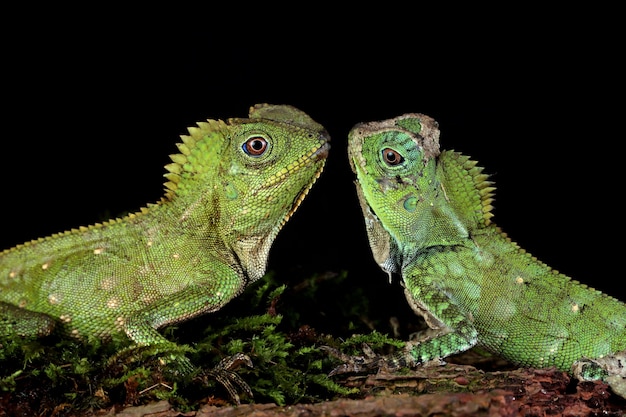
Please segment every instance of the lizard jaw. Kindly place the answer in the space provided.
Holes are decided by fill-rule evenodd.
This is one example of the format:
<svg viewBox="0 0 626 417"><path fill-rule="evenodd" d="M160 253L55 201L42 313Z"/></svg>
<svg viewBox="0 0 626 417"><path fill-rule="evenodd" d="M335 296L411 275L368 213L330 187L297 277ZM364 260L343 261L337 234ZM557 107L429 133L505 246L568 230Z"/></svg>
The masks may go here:
<svg viewBox="0 0 626 417"><path fill-rule="evenodd" d="M309 156L308 160L314 163L321 160L322 161L315 174L313 181L306 185L295 198L291 208L281 221L279 228L283 227L295 212L303 201L323 171L330 148L329 138L327 138L323 144L314 152Z"/></svg>

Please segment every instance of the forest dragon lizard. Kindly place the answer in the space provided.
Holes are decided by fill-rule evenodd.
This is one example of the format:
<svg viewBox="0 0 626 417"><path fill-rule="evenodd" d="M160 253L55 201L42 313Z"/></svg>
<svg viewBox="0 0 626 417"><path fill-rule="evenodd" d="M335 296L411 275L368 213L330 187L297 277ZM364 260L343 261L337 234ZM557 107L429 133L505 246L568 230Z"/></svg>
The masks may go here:
<svg viewBox="0 0 626 417"><path fill-rule="evenodd" d="M406 298L413 310L424 318L430 329L419 341L407 343L405 350L389 356L355 357L333 370L331 374L360 371L384 366L393 369L404 366L413 367L431 360L435 361L478 345L520 366L540 368L551 367L570 372L579 379L606 379L618 395L625 396L626 306L623 302L580 283L552 269L522 249L492 222L492 198L495 187L475 161L457 152L439 149L439 131L437 122L424 114L406 114L392 119L358 124L349 133L348 153L374 259L390 276L394 273L401 274ZM345 360L346 356L334 351L335 355Z"/></svg>
<svg viewBox="0 0 626 417"><path fill-rule="evenodd" d="M167 166L165 193L161 200L124 217L34 240L0 252L0 335L43 336L54 331L86 341L90 338L106 340L115 335L126 335L132 343L130 349L149 346L156 355L175 350L176 346L157 331L161 327L220 309L249 285L264 275L270 247L281 228L298 207L323 170L330 146L330 137L324 128L303 112L291 106L260 104L250 108L249 118L233 118L226 120L208 120L188 129L190 135L182 135L178 154L171 155L172 163ZM185 373L192 369L191 362L181 353L168 362Z"/></svg>

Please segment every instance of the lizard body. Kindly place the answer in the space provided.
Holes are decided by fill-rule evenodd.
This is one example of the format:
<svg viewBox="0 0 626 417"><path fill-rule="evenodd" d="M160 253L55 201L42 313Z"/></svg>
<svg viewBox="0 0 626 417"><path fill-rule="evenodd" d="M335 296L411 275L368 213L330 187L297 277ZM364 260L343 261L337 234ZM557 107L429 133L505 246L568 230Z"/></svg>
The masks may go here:
<svg viewBox="0 0 626 417"><path fill-rule="evenodd" d="M0 335L36 337L56 332L83 340L91 338L106 340L117 334L126 335L133 346L157 347L156 352L168 350L173 344L157 331L160 327L218 310L264 274L270 248L278 232L294 212L322 172L330 146L327 131L303 112L291 106L260 104L250 108L249 118L233 118L226 120L208 120L188 129L190 135L182 135L178 154L171 155L172 163L167 166L165 193L161 200L124 217L34 240L0 252ZM183 368L189 369L188 358L179 358Z"/></svg>
<svg viewBox="0 0 626 417"><path fill-rule="evenodd" d="M348 153L374 259L385 272L401 274L406 298L413 310L424 318L430 329L420 341L408 344L405 352L380 359L378 363L393 368L416 365L464 351L478 345L520 366L541 368L553 366L585 379L616 377L614 391L624 393L624 353L626 349L626 306L622 301L582 284L552 269L521 248L491 221L494 186L475 161L457 152L439 149L439 130L436 121L422 114L406 114L393 119L355 125L349 134ZM336 368L334 374L356 369L350 366Z"/></svg>

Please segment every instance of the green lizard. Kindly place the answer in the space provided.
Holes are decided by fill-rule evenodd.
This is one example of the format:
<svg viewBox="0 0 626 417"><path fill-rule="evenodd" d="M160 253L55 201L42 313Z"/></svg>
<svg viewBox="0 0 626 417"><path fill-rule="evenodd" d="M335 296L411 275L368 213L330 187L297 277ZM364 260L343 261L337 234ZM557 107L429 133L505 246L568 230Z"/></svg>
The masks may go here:
<svg viewBox="0 0 626 417"><path fill-rule="evenodd" d="M413 367L430 360L436 361L478 345L520 366L541 368L553 366L583 379L606 379L617 393L625 394L626 306L623 302L580 283L552 269L522 249L491 221L494 186L476 162L457 152L439 149L439 130L436 120L421 114L406 114L389 120L357 124L349 133L348 153L374 259L390 276L394 273L401 274L406 298L413 310L424 318L430 329L419 341L407 343L405 352L383 357L358 358L334 369L332 374L363 370L384 366L392 369L404 366Z"/></svg>
<svg viewBox="0 0 626 417"><path fill-rule="evenodd" d="M226 120L208 120L188 129L190 135L182 135L178 154L171 155L172 163L167 165L165 192L161 200L124 217L34 240L0 252L0 335L43 336L55 331L84 340L91 338L106 340L117 334L126 335L131 343L130 349L149 346L157 354L175 350L176 346L157 331L162 326L183 321L202 314L217 311L265 273L269 250L278 232L298 207L323 170L330 146L326 129L303 112L291 106L260 104L250 108L249 118L233 118ZM192 369L191 363L182 353L169 362L184 373Z"/></svg>

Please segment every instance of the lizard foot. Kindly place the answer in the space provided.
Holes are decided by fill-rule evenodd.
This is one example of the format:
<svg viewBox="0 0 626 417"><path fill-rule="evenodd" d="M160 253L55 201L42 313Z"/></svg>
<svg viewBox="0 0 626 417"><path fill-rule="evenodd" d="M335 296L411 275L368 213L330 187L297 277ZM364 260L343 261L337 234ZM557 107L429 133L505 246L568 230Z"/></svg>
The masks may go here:
<svg viewBox="0 0 626 417"><path fill-rule="evenodd" d="M213 369L204 371L198 377L207 385L209 377L214 379L224 387L228 393L233 403L238 405L242 402L240 400L239 391L244 393L250 398L254 397L252 391L248 384L235 372L241 365L245 365L250 368L254 367L251 360L246 354L239 353L223 358Z"/></svg>
<svg viewBox="0 0 626 417"><path fill-rule="evenodd" d="M321 346L320 349L343 362L343 364L336 367L327 375L330 376L348 373L369 373L377 371L382 365L383 358L375 353L367 344L363 344L363 348L364 356L353 356L345 354L334 348L327 346Z"/></svg>
<svg viewBox="0 0 626 417"><path fill-rule="evenodd" d="M136 362L148 362L156 358L160 367L164 368L164 372L174 377L186 376L192 374L195 368L191 362L184 354L191 349L175 344L157 344L159 345L137 346L130 346L119 351L108 360L108 366L111 367L120 363L124 364Z"/></svg>
<svg viewBox="0 0 626 417"><path fill-rule="evenodd" d="M609 355L596 359L582 359L574 363L572 367L572 375L580 381L601 379L608 383L614 393L623 398L626 398L626 350L613 355Z"/></svg>

